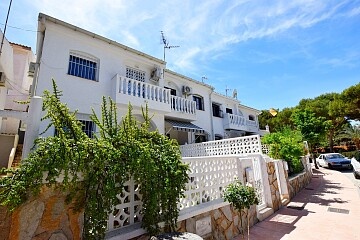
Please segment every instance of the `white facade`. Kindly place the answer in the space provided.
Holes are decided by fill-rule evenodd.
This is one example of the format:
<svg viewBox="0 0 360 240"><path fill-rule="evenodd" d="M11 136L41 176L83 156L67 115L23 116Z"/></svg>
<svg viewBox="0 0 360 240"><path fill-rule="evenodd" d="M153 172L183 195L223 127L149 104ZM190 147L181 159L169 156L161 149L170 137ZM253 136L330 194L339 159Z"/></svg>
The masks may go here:
<svg viewBox="0 0 360 240"><path fill-rule="evenodd" d="M78 117L82 120L89 120L92 108L99 114L103 96L111 97L117 104L120 117L127 112L127 107L130 102L134 109L133 113L141 120L141 108L148 104L150 117L152 115L152 127L184 144L259 133L257 117L260 111L241 105L238 100L215 93L213 87L166 69L166 62L90 32L40 13L39 17L36 71L33 84L34 95L41 96L44 90L52 90L51 78L55 79L59 89L63 91L62 101L73 111L78 110ZM48 124L43 121L40 125L39 133L43 131ZM222 113L214 112L214 104L219 106ZM242 116L244 120L239 123L229 118L239 120ZM50 130L44 136L52 135L54 130ZM78 71L80 65L86 65L82 71ZM248 121L251 115L253 120Z"/></svg>
<svg viewBox="0 0 360 240"><path fill-rule="evenodd" d="M2 46L0 58L0 147L0 167L11 167L18 145L18 143L23 145L26 125L28 118L27 111L29 106L28 101L30 96L29 93L30 84L32 83L32 78L28 77L28 74L30 62L34 61L35 59L30 47L8 42L9 41L5 38ZM33 140L32 138L31 145L28 149L33 145ZM2 39L2 32L0 36Z"/></svg>

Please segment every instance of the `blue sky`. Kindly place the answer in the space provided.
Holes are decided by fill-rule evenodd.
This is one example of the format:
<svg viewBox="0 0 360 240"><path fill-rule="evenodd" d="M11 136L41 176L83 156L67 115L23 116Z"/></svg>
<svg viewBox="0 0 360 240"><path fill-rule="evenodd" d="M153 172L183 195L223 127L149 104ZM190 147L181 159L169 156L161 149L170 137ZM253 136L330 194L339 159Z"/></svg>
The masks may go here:
<svg viewBox="0 0 360 240"><path fill-rule="evenodd" d="M204 1L178 0L166 1L108 0L13 0L8 25L6 36L9 41L29 46L35 51L36 41L37 15L41 12L96 33L161 59L163 58L163 48L160 31L164 31L169 44L181 46L166 51L167 68L200 81L206 75L206 83L214 86L217 92L225 94L225 88L230 89L228 95L237 88L238 98L243 104L259 109L294 107L302 98L312 98L326 92L339 92L360 82L360 0L263 0L208 0ZM0 5L0 29L4 29L9 0L1 0Z"/></svg>

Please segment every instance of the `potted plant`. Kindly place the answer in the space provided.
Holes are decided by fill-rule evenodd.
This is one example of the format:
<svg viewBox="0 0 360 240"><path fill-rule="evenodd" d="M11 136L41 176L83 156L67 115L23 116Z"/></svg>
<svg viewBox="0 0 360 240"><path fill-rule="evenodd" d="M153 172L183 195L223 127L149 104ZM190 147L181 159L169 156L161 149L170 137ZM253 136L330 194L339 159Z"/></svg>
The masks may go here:
<svg viewBox="0 0 360 240"><path fill-rule="evenodd" d="M260 202L255 191L255 189L251 186L244 185L237 179L232 183L231 183L225 188L224 195L224 199L232 204L234 208L240 212L240 217L241 227L243 230L243 224L241 211L245 209L250 209L251 205L256 205ZM248 221L247 222L247 230L248 240L249 238L249 233L250 223L249 225L250 215L248 211L247 217ZM242 235L244 239L244 234L242 231Z"/></svg>

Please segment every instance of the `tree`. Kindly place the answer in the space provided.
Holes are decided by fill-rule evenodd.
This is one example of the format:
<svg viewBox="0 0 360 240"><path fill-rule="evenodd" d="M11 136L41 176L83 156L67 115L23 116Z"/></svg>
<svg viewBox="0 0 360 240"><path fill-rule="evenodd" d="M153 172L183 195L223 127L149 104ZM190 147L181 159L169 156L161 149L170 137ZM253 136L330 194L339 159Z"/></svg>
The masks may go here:
<svg viewBox="0 0 360 240"><path fill-rule="evenodd" d="M357 84L346 89L341 93L341 97L343 101L347 103L345 110L346 114L346 115L349 119L356 120L360 120L360 83Z"/></svg>
<svg viewBox="0 0 360 240"><path fill-rule="evenodd" d="M322 117L316 117L312 111L308 109L302 110L298 109L294 111L291 117L294 123L295 123L296 129L300 131L303 137L303 141L307 141L309 146L310 153L313 153L316 147L320 143L322 138L324 138L326 129L328 122ZM314 161L316 169L318 167L316 161Z"/></svg>
<svg viewBox="0 0 360 240"><path fill-rule="evenodd" d="M275 116L271 115L271 113L267 110L262 110L262 112L259 116L259 125L261 129L264 129L266 125L268 125L271 132L275 132L280 131L284 128L287 127L293 128L293 123L290 117L291 116L294 109L295 108L285 108L281 111L277 110L277 115Z"/></svg>
<svg viewBox="0 0 360 240"><path fill-rule="evenodd" d="M316 117L323 117L326 122L327 120L326 127L327 125L326 133L330 150L333 151L334 139L336 135L348 121L348 119L346 116L346 104L341 98L340 94L336 93L326 93L328 94L323 94L313 99L307 99L301 100L298 106L299 110L309 110L314 113Z"/></svg>
<svg viewBox="0 0 360 240"><path fill-rule="evenodd" d="M81 124L76 118L76 112L72 113L60 100L61 93L53 80L53 93L45 91L43 108L46 113L43 119L50 120L49 128L53 125L57 132L56 136L36 139L36 149L23 161L19 169L2 169L0 173L8 173L10 177L0 178L0 203L13 210L26 201L30 193L37 195L44 183L51 187L60 188L67 196L67 202L74 202L77 211L84 210L84 220L83 239L103 239L107 226L107 220L114 207L118 202L117 194L123 191L124 183L132 176L139 185L143 204L143 226L151 235L160 232L160 222L164 222L166 230L175 230L179 211L177 205L188 180L188 166L182 163L178 143L155 131L149 132L150 119L147 110L143 111L145 122L139 123L132 115L132 110L130 105L128 113L120 125L116 113L116 104L109 100L103 99L101 119L95 115L91 117L101 131L95 138L90 138L81 130ZM61 182L56 181L62 175ZM45 173L46 179L42 179Z"/></svg>
<svg viewBox="0 0 360 240"><path fill-rule="evenodd" d="M342 132L341 137L346 137L352 140L356 146L356 149L359 150L360 150L360 125L352 125L348 124L350 125L346 126Z"/></svg>
<svg viewBox="0 0 360 240"><path fill-rule="evenodd" d="M234 182L229 184L226 188L224 192L224 200L229 202L233 205L235 209L239 211L240 215L241 228L242 226L243 228L243 224L241 211L244 209L249 209L253 205L257 205L259 202L256 192L254 188L250 186L244 186L239 180L235 180ZM250 217L248 211L247 218L247 234L249 240ZM244 233L243 236L244 238Z"/></svg>
<svg viewBox="0 0 360 240"><path fill-rule="evenodd" d="M289 165L290 173L297 173L303 171L303 166L300 158L304 153L304 147L301 132L299 131L295 131L287 127L281 131L272 133L266 135L262 138L262 142L270 146L270 150L269 154L272 158L285 160Z"/></svg>

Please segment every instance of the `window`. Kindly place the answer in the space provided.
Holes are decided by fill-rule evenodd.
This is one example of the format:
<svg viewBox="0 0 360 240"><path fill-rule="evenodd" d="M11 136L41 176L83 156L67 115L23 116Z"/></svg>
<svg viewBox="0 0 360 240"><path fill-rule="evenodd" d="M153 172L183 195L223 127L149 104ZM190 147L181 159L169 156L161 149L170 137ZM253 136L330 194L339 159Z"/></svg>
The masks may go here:
<svg viewBox="0 0 360 240"><path fill-rule="evenodd" d="M91 121L83 120L79 120L82 124L82 130L89 138L93 138L95 130L95 124Z"/></svg>
<svg viewBox="0 0 360 240"><path fill-rule="evenodd" d="M223 113L220 107L220 105L213 103L212 104L213 116L222 118L223 117Z"/></svg>
<svg viewBox="0 0 360 240"><path fill-rule="evenodd" d="M233 113L232 109L228 108L226 108L226 113L232 114Z"/></svg>
<svg viewBox="0 0 360 240"><path fill-rule="evenodd" d="M140 70L135 69L128 67L126 67L126 78L129 78L143 82L145 82L145 72Z"/></svg>
<svg viewBox="0 0 360 240"><path fill-rule="evenodd" d="M97 81L98 61L94 59L87 57L74 53L70 53L68 70L68 74L71 75L91 80L96 81Z"/></svg>
<svg viewBox="0 0 360 240"><path fill-rule="evenodd" d="M255 121L255 116L251 115L249 115L249 120L251 121Z"/></svg>
<svg viewBox="0 0 360 240"><path fill-rule="evenodd" d="M195 143L207 142L206 141L206 136L204 135L199 135L195 134Z"/></svg>
<svg viewBox="0 0 360 240"><path fill-rule="evenodd" d="M82 125L82 130L88 137L93 138L95 130L95 125L92 121L84 120L79 120L79 121ZM66 132L70 131L69 130L68 128L64 127L63 126L63 130ZM55 128L54 136L57 136L58 134L58 132Z"/></svg>
<svg viewBox="0 0 360 240"><path fill-rule="evenodd" d="M196 103L196 108L197 110L201 110L204 111L204 102L202 97L200 96L193 96L193 99Z"/></svg>
<svg viewBox="0 0 360 240"><path fill-rule="evenodd" d="M174 89L167 87L163 87L166 89L170 89L170 94L173 96L177 96L176 93L176 89Z"/></svg>
<svg viewBox="0 0 360 240"><path fill-rule="evenodd" d="M215 140L222 140L223 138L223 136L219 134L215 134Z"/></svg>

